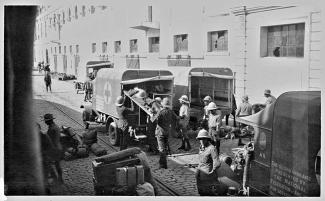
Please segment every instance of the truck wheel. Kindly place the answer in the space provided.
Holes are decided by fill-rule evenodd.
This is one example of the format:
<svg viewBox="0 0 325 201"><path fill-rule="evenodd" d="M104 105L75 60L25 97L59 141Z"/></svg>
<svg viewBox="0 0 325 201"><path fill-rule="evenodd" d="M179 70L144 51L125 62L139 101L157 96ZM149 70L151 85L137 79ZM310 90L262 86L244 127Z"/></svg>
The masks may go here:
<svg viewBox="0 0 325 201"><path fill-rule="evenodd" d="M115 146L119 145L119 142L120 138L117 127L115 122L111 122L109 125L108 130L108 134L110 143Z"/></svg>

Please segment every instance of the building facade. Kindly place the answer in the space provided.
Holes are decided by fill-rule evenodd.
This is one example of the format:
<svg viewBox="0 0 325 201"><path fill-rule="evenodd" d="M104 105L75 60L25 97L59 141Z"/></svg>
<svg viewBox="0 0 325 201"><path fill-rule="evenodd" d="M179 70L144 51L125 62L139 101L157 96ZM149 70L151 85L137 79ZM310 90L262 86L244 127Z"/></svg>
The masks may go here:
<svg viewBox="0 0 325 201"><path fill-rule="evenodd" d="M271 89L273 95L277 97L283 92L295 90L320 90L321 80L321 60L322 22L322 12L318 5L319 1L293 1L284 5L279 1L273 1L269 4L258 1L242 1L246 4L240 7L235 0L225 2L213 0L193 1L180 0L176 1L167 0L157 1L141 0L143 1L111 1L106 5L88 5L40 6L40 10L35 27L35 62L43 61L50 63L52 71L76 75L80 79L84 79L86 74L86 62L91 61L109 61L114 63L114 68L150 68L163 69L167 67L189 66L196 67L227 67L233 70L235 78L235 97L239 103L241 95L248 94L251 103L264 103L263 91L267 88Z"/></svg>

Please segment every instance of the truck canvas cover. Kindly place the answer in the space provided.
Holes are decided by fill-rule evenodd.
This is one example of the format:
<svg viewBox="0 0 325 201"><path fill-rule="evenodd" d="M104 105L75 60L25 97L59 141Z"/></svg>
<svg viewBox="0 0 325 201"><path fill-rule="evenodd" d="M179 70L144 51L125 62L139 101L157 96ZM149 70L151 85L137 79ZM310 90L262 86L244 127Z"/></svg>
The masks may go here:
<svg viewBox="0 0 325 201"><path fill-rule="evenodd" d="M173 105L179 105L177 100L184 94L188 95L191 102L191 107L196 105L201 107L200 103L206 95L214 96L214 100L218 106L223 107L231 107L231 96L233 85L233 73L230 68L218 67L210 67L206 68L202 67L167 67L163 69L169 70L174 75L175 97ZM222 95L218 94L222 92L223 90ZM226 94L223 92L226 91Z"/></svg>
<svg viewBox="0 0 325 201"><path fill-rule="evenodd" d="M123 87L127 85L134 85L139 83L143 83L151 81L168 80L173 80L173 76L169 71L161 70L138 70L118 69L111 68L107 69L101 69L98 71L96 79L94 81L94 90L93 107L98 111L112 116L117 118L116 108L115 103L117 97L124 94L124 90ZM142 103L135 101L135 99L131 99L141 108L144 109Z"/></svg>

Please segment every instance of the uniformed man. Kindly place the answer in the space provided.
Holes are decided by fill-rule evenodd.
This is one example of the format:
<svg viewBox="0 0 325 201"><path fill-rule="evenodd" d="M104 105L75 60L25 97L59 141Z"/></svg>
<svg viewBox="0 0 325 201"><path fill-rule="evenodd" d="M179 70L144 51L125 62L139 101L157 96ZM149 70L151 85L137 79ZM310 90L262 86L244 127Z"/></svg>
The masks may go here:
<svg viewBox="0 0 325 201"><path fill-rule="evenodd" d="M169 148L168 142L168 138L170 134L172 123L175 123L177 118L176 114L170 109L170 103L169 99L166 97L162 100L161 104L163 108L160 111L157 117L157 124L155 133L157 140L160 157L159 164L159 168L163 168L167 169L167 152Z"/></svg>
<svg viewBox="0 0 325 201"><path fill-rule="evenodd" d="M190 103L187 96L186 95L182 95L179 100L181 104L181 106L179 112L179 119L180 131L182 139L182 145L177 149L182 149L186 151L190 150L191 148L190 141L189 143L188 131L190 116L190 109L189 105Z"/></svg>
<svg viewBox="0 0 325 201"><path fill-rule="evenodd" d="M128 114L129 114L134 111L134 106L132 100L131 103L131 108L129 108L125 107L124 102L124 97L122 96L118 96L115 103L116 107L117 115L119 119L118 118L117 124L118 130L120 134L120 150L123 150L127 148L129 143L129 140L130 136L128 131L129 129L129 123L127 118Z"/></svg>
<svg viewBox="0 0 325 201"><path fill-rule="evenodd" d="M53 120L55 119L52 114L48 113L44 115L44 123L48 125L48 129L47 134L51 140L52 143L54 147L55 154L52 155L56 156L53 158L54 162L58 175L58 181L61 183L63 183L62 170L60 164L60 163L62 156L62 150L63 152L62 146L60 142L60 129L55 123Z"/></svg>
<svg viewBox="0 0 325 201"><path fill-rule="evenodd" d="M252 105L248 102L248 98L249 99L247 95L244 95L242 98L242 102L239 106L236 112L236 117L243 116L247 116L252 114Z"/></svg>
<svg viewBox="0 0 325 201"><path fill-rule="evenodd" d="M208 119L209 135L210 135L214 145L216 148L218 152L219 155L220 151L220 130L219 130L222 124L222 119L220 108L213 102L212 102L208 105L207 109L209 112L209 121Z"/></svg>
<svg viewBox="0 0 325 201"><path fill-rule="evenodd" d="M267 105L269 105L275 102L276 100L276 98L272 95L271 94L271 90L270 89L266 89L264 92L264 96L266 97L265 107Z"/></svg>

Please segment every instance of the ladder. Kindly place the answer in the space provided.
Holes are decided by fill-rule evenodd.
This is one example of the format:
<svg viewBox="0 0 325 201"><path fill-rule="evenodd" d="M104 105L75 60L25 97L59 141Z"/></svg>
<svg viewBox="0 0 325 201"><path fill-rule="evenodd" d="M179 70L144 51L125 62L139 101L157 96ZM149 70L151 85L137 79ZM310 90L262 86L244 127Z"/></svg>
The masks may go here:
<svg viewBox="0 0 325 201"><path fill-rule="evenodd" d="M320 11L310 12L310 19L309 40L309 52L308 73L308 89L311 90L320 90L321 86L321 50L320 52L321 46L321 37L322 32L321 27L321 13Z"/></svg>

